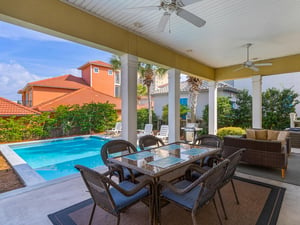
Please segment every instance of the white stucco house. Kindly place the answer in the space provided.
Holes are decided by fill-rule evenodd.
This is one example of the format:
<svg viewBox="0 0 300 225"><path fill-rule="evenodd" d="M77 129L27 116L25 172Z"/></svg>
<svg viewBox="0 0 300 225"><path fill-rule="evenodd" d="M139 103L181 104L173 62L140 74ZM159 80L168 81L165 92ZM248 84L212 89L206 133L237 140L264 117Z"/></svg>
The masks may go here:
<svg viewBox="0 0 300 225"><path fill-rule="evenodd" d="M152 98L154 110L155 114L160 118L162 117L162 110L165 105L168 104L168 98L169 86L167 82L166 84L155 87L152 91ZM208 103L208 82L204 80L202 84L200 93L198 97L198 102L196 114L196 119L201 119L203 111L205 107ZM234 84L233 81L228 81L224 82L218 82L217 87L217 96L227 96L231 98L234 103L235 101L235 97L238 89L234 88ZM190 105L189 98L189 85L185 80L180 83L180 103L188 106Z"/></svg>

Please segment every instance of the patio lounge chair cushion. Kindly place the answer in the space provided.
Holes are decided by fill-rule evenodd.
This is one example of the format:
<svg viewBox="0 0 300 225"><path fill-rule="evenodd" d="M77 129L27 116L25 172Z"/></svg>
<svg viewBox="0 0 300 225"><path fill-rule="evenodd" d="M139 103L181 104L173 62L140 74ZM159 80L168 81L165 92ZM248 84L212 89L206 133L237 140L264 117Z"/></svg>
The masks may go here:
<svg viewBox="0 0 300 225"><path fill-rule="evenodd" d="M171 199L181 205L189 209L192 209L194 205L193 198L194 200L195 196L198 196L201 189L200 186L197 186L189 192L182 194L178 194L174 192L172 192L168 189L164 190L162 193L166 199ZM183 189L191 184L192 184L192 182L187 180L182 180L175 184L174 186L179 189ZM199 204L202 205L203 205L203 201Z"/></svg>
<svg viewBox="0 0 300 225"><path fill-rule="evenodd" d="M133 203L149 195L149 190L146 188L144 188L139 191L133 195L129 196L126 196L114 188L112 188L109 190L115 202L116 206L116 210L120 210L127 207ZM132 189L137 185L133 183L128 181L124 181L120 183L119 182L119 186L124 189L128 191Z"/></svg>
<svg viewBox="0 0 300 225"><path fill-rule="evenodd" d="M255 130L251 129L246 129L246 137L250 139L255 139L256 138L255 135Z"/></svg>

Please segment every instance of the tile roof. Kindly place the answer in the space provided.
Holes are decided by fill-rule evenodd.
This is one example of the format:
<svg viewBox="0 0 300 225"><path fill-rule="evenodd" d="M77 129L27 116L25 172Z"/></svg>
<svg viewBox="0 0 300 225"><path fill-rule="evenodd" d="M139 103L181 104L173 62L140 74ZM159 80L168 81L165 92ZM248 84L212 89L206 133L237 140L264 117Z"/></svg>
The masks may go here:
<svg viewBox="0 0 300 225"><path fill-rule="evenodd" d="M104 103L108 102L116 105L115 109L117 110L121 110L121 99L99 92L93 89L94 88L86 87L88 88L83 88L73 92L43 103L34 107L36 109L40 111L52 111L57 107L60 105L73 105L75 104L82 105L86 103Z"/></svg>
<svg viewBox="0 0 300 225"><path fill-rule="evenodd" d="M4 98L0 97L0 116L19 116L36 114L40 114L40 112L38 112L32 109L16 103Z"/></svg>
<svg viewBox="0 0 300 225"><path fill-rule="evenodd" d="M23 90L26 89L27 86L38 86L49 87L58 88L75 89L79 89L88 86L86 82L80 77L79 77L69 74L65 75L64 75L47 79L31 82L27 84ZM22 90L18 91L21 92L22 92Z"/></svg>
<svg viewBox="0 0 300 225"><path fill-rule="evenodd" d="M90 61L86 63L78 68L80 70L88 66L89 65L94 65L101 66L105 67L112 68L112 65L101 61Z"/></svg>

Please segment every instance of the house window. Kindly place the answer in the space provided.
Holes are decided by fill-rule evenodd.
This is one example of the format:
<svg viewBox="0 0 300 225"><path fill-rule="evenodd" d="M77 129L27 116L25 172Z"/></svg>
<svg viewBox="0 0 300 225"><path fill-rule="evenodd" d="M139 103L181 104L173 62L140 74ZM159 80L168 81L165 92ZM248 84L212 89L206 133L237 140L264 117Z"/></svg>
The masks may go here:
<svg viewBox="0 0 300 225"><path fill-rule="evenodd" d="M94 67L94 71L95 73L99 73L99 68L98 67Z"/></svg>
<svg viewBox="0 0 300 225"><path fill-rule="evenodd" d="M113 71L112 70L108 70L108 75L113 75Z"/></svg>
<svg viewBox="0 0 300 225"><path fill-rule="evenodd" d="M180 98L180 104L186 106L188 106L188 98ZM182 119L186 119L187 114L183 115L181 117Z"/></svg>
<svg viewBox="0 0 300 225"><path fill-rule="evenodd" d="M121 89L119 85L116 85L115 88L115 97L120 97L121 95Z"/></svg>
<svg viewBox="0 0 300 225"><path fill-rule="evenodd" d="M117 71L115 73L115 84L120 84L120 73L121 72Z"/></svg>

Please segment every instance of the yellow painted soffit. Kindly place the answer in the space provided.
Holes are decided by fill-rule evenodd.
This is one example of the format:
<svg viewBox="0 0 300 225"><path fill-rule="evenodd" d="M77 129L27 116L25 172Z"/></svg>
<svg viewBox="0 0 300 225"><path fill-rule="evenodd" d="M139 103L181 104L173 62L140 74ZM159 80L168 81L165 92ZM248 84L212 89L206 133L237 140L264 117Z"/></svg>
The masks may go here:
<svg viewBox="0 0 300 225"><path fill-rule="evenodd" d="M239 68L242 64L227 67L217 68L215 77L216 81L229 80L244 78L247 78L256 75L268 76L269 75L282 74L286 73L299 72L300 70L300 54L296 54L298 55L294 55L276 58L259 61L254 61L257 63L272 63L272 66L269 66L259 67L259 71L257 72L245 68L241 70L234 72L235 69Z"/></svg>
<svg viewBox="0 0 300 225"><path fill-rule="evenodd" d="M0 1L0 19L53 35L62 37L100 49L115 53L118 52L132 54L144 59L152 61L171 68L175 68L187 73L195 75L205 79L214 80L214 69L199 62L193 59L189 58L163 46L156 44L146 39L111 24L96 17L79 10L57 0L11 0L7 1Z"/></svg>

